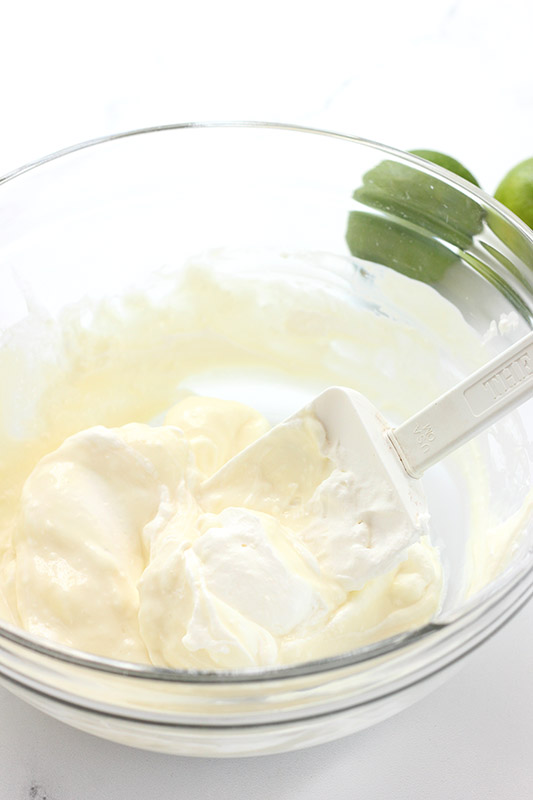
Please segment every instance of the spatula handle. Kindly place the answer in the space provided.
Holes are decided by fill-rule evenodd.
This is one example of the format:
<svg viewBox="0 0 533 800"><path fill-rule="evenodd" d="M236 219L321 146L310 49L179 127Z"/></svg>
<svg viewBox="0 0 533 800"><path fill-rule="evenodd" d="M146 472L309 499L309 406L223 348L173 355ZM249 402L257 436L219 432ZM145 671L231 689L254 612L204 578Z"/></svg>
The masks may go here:
<svg viewBox="0 0 533 800"><path fill-rule="evenodd" d="M417 413L393 431L389 431L389 436L407 471L414 477L419 477L427 469L503 415L533 395L533 332L531 332L452 389Z"/></svg>

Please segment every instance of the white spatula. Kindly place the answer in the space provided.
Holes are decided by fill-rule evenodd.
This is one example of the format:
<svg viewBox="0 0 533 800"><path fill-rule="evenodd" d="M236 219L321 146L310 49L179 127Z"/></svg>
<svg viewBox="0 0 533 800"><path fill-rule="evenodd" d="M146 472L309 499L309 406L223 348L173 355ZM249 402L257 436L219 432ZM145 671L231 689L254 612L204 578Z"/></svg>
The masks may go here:
<svg viewBox="0 0 533 800"><path fill-rule="evenodd" d="M202 505L205 510L217 514L227 507L241 507L274 515L297 531L305 545L311 544L323 569L351 589L361 588L367 580L386 572L406 556L407 548L427 532L428 515L419 478L426 469L533 394L533 331L394 430L364 396L350 389L339 387L328 388L303 409L276 426L235 456L201 485Z"/></svg>

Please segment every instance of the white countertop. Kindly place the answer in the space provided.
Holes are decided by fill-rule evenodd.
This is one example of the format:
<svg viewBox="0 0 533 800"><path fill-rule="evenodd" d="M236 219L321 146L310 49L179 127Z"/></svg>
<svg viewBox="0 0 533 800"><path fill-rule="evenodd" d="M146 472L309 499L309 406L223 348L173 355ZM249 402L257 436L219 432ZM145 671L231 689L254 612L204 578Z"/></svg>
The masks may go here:
<svg viewBox="0 0 533 800"><path fill-rule="evenodd" d="M66 145L103 134L148 125L208 119L259 119L308 125L355 134L399 147L441 149L462 160L490 193L510 167L533 154L533 85L531 66L532 6L520 0L491 5L484 0L409 0L365 5L354 0L331 0L327 3L272 0L268 3L198 1L187 5L156 1L149 4L94 2L85 6L53 0L43 4L31 0L4 10L0 54L2 121L0 128L0 173ZM340 741L293 754L227 761L189 759L146 753L114 745L75 731L46 717L0 689L0 800L120 800L162 798L315 800L322 797L409 800L489 799L529 800L533 792L533 605L529 606L467 661L459 674L416 706L374 728Z"/></svg>

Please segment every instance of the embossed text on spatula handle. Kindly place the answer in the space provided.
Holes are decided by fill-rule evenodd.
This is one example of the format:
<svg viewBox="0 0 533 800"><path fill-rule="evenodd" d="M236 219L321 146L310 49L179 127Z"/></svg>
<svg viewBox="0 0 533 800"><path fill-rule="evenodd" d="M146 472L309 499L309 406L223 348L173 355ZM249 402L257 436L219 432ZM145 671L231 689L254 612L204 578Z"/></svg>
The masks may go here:
<svg viewBox="0 0 533 800"><path fill-rule="evenodd" d="M418 478L425 470L509 411L533 395L533 332L531 332L397 428L389 432L389 437L408 472Z"/></svg>

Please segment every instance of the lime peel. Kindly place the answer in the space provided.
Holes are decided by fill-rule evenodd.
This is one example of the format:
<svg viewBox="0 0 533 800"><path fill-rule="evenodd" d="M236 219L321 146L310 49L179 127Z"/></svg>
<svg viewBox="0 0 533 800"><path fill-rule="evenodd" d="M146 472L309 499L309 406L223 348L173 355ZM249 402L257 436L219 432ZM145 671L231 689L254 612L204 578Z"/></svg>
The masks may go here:
<svg viewBox="0 0 533 800"><path fill-rule="evenodd" d="M533 158L529 158L519 163L509 171L500 183L493 196L502 203L524 221L529 227L533 228Z"/></svg>

